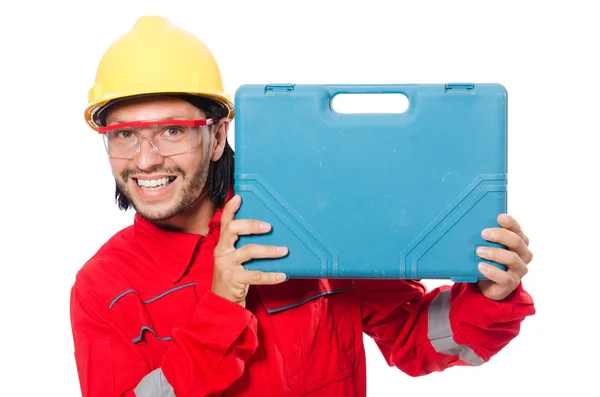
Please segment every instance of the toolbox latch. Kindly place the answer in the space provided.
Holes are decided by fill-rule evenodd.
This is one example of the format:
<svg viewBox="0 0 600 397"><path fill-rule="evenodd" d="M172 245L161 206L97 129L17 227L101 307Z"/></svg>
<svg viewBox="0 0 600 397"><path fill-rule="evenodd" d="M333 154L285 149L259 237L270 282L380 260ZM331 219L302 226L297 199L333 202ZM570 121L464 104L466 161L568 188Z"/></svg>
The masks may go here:
<svg viewBox="0 0 600 397"><path fill-rule="evenodd" d="M265 86L265 93L272 92L289 92L294 90L295 84L269 84Z"/></svg>
<svg viewBox="0 0 600 397"><path fill-rule="evenodd" d="M446 92L451 91L471 91L475 88L473 83L446 83L445 88Z"/></svg>

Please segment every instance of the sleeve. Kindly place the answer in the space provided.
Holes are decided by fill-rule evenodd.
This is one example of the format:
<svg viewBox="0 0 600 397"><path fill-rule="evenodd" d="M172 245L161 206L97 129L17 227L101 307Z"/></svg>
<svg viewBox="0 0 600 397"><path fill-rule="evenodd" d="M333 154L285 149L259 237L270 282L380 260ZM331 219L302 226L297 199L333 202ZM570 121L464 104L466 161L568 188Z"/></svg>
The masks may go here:
<svg viewBox="0 0 600 397"><path fill-rule="evenodd" d="M419 376L441 371L453 366L478 366L488 361L519 334L521 324L526 317L535 313L533 300L520 283L514 292L502 301L490 300L480 293L475 283L457 283L451 286L442 286L427 292L422 284L416 281L398 280L372 281L360 280L356 282L360 299L364 332L373 338L390 366L395 366L410 376Z"/></svg>
<svg viewBox="0 0 600 397"><path fill-rule="evenodd" d="M246 361L251 357L258 345L256 319L249 311L210 292L201 297L192 318L185 328L173 329L172 344L164 354L161 368L152 368L143 350L136 348L103 313L100 302L90 291L81 291L74 286L71 293L71 323L74 342L76 364L83 397L109 396L144 397L154 396L158 397L175 396L179 397L219 395L244 373Z"/></svg>

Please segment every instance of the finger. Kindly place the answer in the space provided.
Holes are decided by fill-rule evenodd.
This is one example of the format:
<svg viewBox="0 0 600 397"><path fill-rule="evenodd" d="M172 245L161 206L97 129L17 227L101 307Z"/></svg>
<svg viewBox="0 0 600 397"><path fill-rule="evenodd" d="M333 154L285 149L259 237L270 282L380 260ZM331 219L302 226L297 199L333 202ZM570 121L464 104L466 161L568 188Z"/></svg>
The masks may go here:
<svg viewBox="0 0 600 397"><path fill-rule="evenodd" d="M504 265L512 272L516 274L519 279L523 277L528 273L528 268L521 258L515 252L499 248L479 247L477 250L477 254L482 258Z"/></svg>
<svg viewBox="0 0 600 397"><path fill-rule="evenodd" d="M504 289L508 291L514 290L518 285L521 279L516 275L500 269L492 265L484 263L480 263L478 267L481 273L490 280L499 285Z"/></svg>
<svg viewBox="0 0 600 397"><path fill-rule="evenodd" d="M482 237L487 240L498 243L507 247L512 251L516 252L522 259L525 263L529 263L532 257L531 252L520 236L510 230L501 228L491 228L489 229L485 229L482 233Z"/></svg>
<svg viewBox="0 0 600 397"><path fill-rule="evenodd" d="M257 220L247 219L236 219L229 223L226 233L230 234L239 235L262 234L266 233L270 231L272 227L269 223Z"/></svg>
<svg viewBox="0 0 600 397"><path fill-rule="evenodd" d="M225 204L223 211L221 215L220 224L220 236L219 241L217 245L214 250L215 257L227 254L235 249L233 245L236 241L231 242L232 239L226 235L225 239L222 237L225 233L228 228L230 223L235 219L235 213L239 210L241 203L241 197L238 195L234 195L234 197Z"/></svg>
<svg viewBox="0 0 600 397"><path fill-rule="evenodd" d="M505 228L513 232L521 237L526 246L529 246L529 238L525 234L522 229L519 223L511 216L506 214L499 215L497 220L500 225Z"/></svg>
<svg viewBox="0 0 600 397"><path fill-rule="evenodd" d="M246 286L242 284L237 282L237 280L236 280L234 285L231 290L231 295L235 302L238 303L244 301L246 297Z"/></svg>
<svg viewBox="0 0 600 397"><path fill-rule="evenodd" d="M233 250L234 246L240 235L263 234L269 232L271 229L271 225L267 223L256 220L244 219L235 219L228 223L222 232L219 241L220 244Z"/></svg>
<svg viewBox="0 0 600 397"><path fill-rule="evenodd" d="M244 263L252 259L267 258L279 258L285 256L288 252L287 247L269 246L253 244L249 244L240 248L229 254L230 255L235 255L235 261L239 264Z"/></svg>
<svg viewBox="0 0 600 397"><path fill-rule="evenodd" d="M225 204L223 211L221 215L221 232L222 234L229 224L235 217L235 213L239 210L241 203L241 198L239 195L235 195L234 197Z"/></svg>
<svg viewBox="0 0 600 397"><path fill-rule="evenodd" d="M244 269L240 269L237 273L236 277L236 281L244 285L272 285L281 283L285 281L287 277L284 273L278 273L255 271L249 271Z"/></svg>

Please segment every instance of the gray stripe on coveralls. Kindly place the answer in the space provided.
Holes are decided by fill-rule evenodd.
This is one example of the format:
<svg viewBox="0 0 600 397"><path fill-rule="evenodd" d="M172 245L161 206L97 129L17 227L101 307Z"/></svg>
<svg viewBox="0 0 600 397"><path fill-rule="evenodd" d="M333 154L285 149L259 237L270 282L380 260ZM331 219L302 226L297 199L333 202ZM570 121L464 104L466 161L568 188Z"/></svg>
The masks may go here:
<svg viewBox="0 0 600 397"><path fill-rule="evenodd" d="M158 368L147 375L143 378L134 390L134 392L137 397L175 397L174 389L172 387L168 382L163 374L162 369Z"/></svg>
<svg viewBox="0 0 600 397"><path fill-rule="evenodd" d="M276 308L268 309L267 312L271 314L276 313L300 306L310 301L326 295L330 295L344 292L349 290L353 288L352 286L346 288L338 290L330 291L325 291L321 293L311 296L299 302L284 306Z"/></svg>
<svg viewBox="0 0 600 397"><path fill-rule="evenodd" d="M115 298L112 301L109 305L109 309L113 309L112 308L116 302L126 295L130 293L137 293L135 290L131 289L120 294Z"/></svg>
<svg viewBox="0 0 600 397"><path fill-rule="evenodd" d="M438 294L431 303L428 313L428 337L436 352L449 355L456 355L462 360L476 366L483 364L485 361L474 352L470 347L457 344L454 340L449 318L450 308L451 289L446 289Z"/></svg>
<svg viewBox="0 0 600 397"><path fill-rule="evenodd" d="M144 304L150 303L163 297L168 294L186 287L194 286L197 284L194 282L186 284L182 285L181 285L168 290L162 293L155 297L154 297L142 302Z"/></svg>
<svg viewBox="0 0 600 397"><path fill-rule="evenodd" d="M165 337L161 337L157 336L155 332L151 327L147 326L142 326L140 331L140 335L134 339L133 338L133 343L136 344L140 342L142 340L144 331L147 331L153 334L157 340L166 341L173 339L169 336Z"/></svg>
<svg viewBox="0 0 600 397"><path fill-rule="evenodd" d="M143 304L147 304L157 300L172 292L188 287L197 285L193 282L187 284L181 285L168 290L154 297L142 302ZM113 309L112 308L116 303L118 301L123 297L130 293L138 293L133 289L129 289L119 295L113 299L109 305L109 308Z"/></svg>

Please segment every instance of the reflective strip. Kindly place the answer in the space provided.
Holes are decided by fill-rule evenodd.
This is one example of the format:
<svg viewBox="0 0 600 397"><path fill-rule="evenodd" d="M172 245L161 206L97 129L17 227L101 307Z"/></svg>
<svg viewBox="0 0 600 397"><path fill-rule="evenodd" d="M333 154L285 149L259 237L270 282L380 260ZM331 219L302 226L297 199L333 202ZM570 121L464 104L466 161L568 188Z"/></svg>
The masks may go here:
<svg viewBox="0 0 600 397"><path fill-rule="evenodd" d="M145 301L143 301L143 305L144 304L150 303L161 298L170 293L186 287L194 286L197 284L194 282L186 284L182 285L181 285L168 290L162 293L155 297L149 299Z"/></svg>
<svg viewBox="0 0 600 397"><path fill-rule="evenodd" d="M166 379L161 369L160 368L151 372L143 378L134 390L135 395L138 397L175 397L174 389L171 386Z"/></svg>
<svg viewBox="0 0 600 397"><path fill-rule="evenodd" d="M321 293L311 296L299 302L280 307L276 308L268 309L267 312L271 314L287 310L296 307L300 306L310 301L326 295L330 295L344 292L349 290L353 288L352 286L346 288L338 290L329 291L325 291Z"/></svg>
<svg viewBox="0 0 600 397"><path fill-rule="evenodd" d="M130 293L137 293L135 290L131 289L120 294L115 298L112 301L109 305L110 310L116 302L126 295Z"/></svg>
<svg viewBox="0 0 600 397"><path fill-rule="evenodd" d="M456 355L462 360L476 366L483 364L485 361L474 352L470 347L457 344L454 340L449 318L450 308L451 289L448 288L438 294L431 303L428 313L428 337L436 352L449 355Z"/></svg>
<svg viewBox="0 0 600 397"><path fill-rule="evenodd" d="M197 285L193 282L187 284L181 285L168 290L154 297L142 302L144 304L150 303L159 299L172 292L188 287ZM116 302L126 295L130 293L138 293L134 289L130 289L120 294L115 298L112 301L109 305L109 308L112 308Z"/></svg>
<svg viewBox="0 0 600 397"><path fill-rule="evenodd" d="M148 326L142 326L140 333L140 335L134 339L133 338L133 343L136 344L140 342L142 340L144 331L147 331L153 334L157 340L168 341L172 339L170 336L166 337L161 337L157 336L154 330Z"/></svg>

